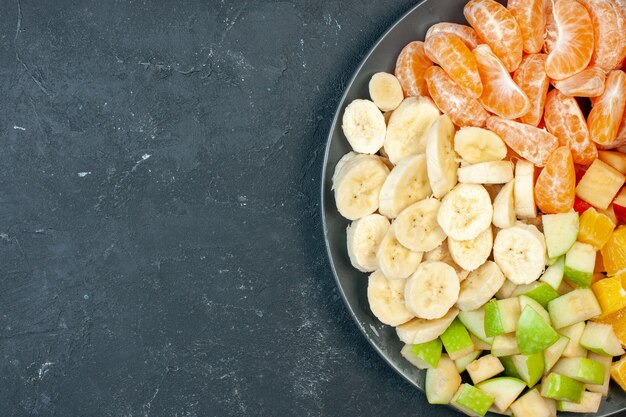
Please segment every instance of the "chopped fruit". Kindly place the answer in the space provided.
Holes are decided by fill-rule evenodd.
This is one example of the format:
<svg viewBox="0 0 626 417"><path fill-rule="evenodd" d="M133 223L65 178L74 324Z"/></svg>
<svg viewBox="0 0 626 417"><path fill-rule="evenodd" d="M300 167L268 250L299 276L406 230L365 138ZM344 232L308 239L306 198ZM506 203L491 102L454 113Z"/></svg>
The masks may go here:
<svg viewBox="0 0 626 417"><path fill-rule="evenodd" d="M601 0L578 0L585 6L591 17L594 31L594 48L592 58L590 64L595 65L607 71L620 67L624 59L626 39L626 34L621 26L620 20L624 19L621 12L613 1Z"/></svg>
<svg viewBox="0 0 626 417"><path fill-rule="evenodd" d="M604 266L602 255L600 251L598 251L596 255L596 263L594 271L601 274L606 272L606 268Z"/></svg>
<svg viewBox="0 0 626 417"><path fill-rule="evenodd" d="M613 207L614 213L618 221L626 223L626 188L623 188L617 195L614 200L612 205Z"/></svg>
<svg viewBox="0 0 626 417"><path fill-rule="evenodd" d="M584 384L569 377L551 372L543 382L541 390L541 395L548 398L573 402L580 403L584 389Z"/></svg>
<svg viewBox="0 0 626 417"><path fill-rule="evenodd" d="M460 126L470 126L483 127L489 115L477 100L472 98L447 75L444 70L436 66L431 66L426 72L426 81L428 86L428 90L433 100L442 111L449 116L455 125Z"/></svg>
<svg viewBox="0 0 626 417"><path fill-rule="evenodd" d="M531 54L540 52L542 48L544 40L543 36L545 27L545 13L544 0L509 0L507 6L511 13L516 19L519 24L522 35L524 52Z"/></svg>
<svg viewBox="0 0 626 417"><path fill-rule="evenodd" d="M440 22L432 25L427 32L425 37L426 41L429 37L438 33L449 33L457 36L465 43L468 48L473 49L481 43L481 41L474 29L466 25L447 22Z"/></svg>
<svg viewBox="0 0 626 417"><path fill-rule="evenodd" d="M427 400L430 404L448 404L463 381L453 361L446 354L442 355L436 368L430 368L426 371L425 386L425 392Z"/></svg>
<svg viewBox="0 0 626 417"><path fill-rule="evenodd" d="M603 364L587 358L563 358L557 362L552 370L555 373L567 376L580 382L588 384L603 384L605 370Z"/></svg>
<svg viewBox="0 0 626 417"><path fill-rule="evenodd" d="M591 392L585 391L582 395L580 402L557 401L556 406L558 411L561 411L575 413L597 413L600 407L602 397L602 393Z"/></svg>
<svg viewBox="0 0 626 417"><path fill-rule="evenodd" d="M420 369L437 368L442 352L442 345L441 340L438 338L428 342L413 345L409 344L405 344L401 351L402 356L418 368Z"/></svg>
<svg viewBox="0 0 626 417"><path fill-rule="evenodd" d="M518 285L512 295L514 297L520 295L524 295L536 301L545 309L550 301L558 297L559 295L557 291L549 284L545 282L535 281L529 284Z"/></svg>
<svg viewBox="0 0 626 417"><path fill-rule="evenodd" d="M548 307L549 312L552 323L557 330L598 316L602 314L601 308L596 299L592 290L587 288L582 289L576 289L549 302Z"/></svg>
<svg viewBox="0 0 626 417"><path fill-rule="evenodd" d="M485 327L486 314L484 308L479 308L481 309L470 311L459 311L458 317L462 324L466 327L468 331L478 339L483 342L490 344L493 342L493 337L486 336Z"/></svg>
<svg viewBox="0 0 626 417"><path fill-rule="evenodd" d="M594 43L593 34L593 27L591 18L585 7L576 1L570 0L554 2L553 16L557 30L557 36L553 47L548 56L546 64L546 71L549 77L555 80L562 80L578 73L586 68L592 56Z"/></svg>
<svg viewBox="0 0 626 417"><path fill-rule="evenodd" d="M574 283L579 287L590 287L595 265L596 249L592 246L588 244L579 242L575 242L571 249L567 253L565 258L564 277L570 282Z"/></svg>
<svg viewBox="0 0 626 417"><path fill-rule="evenodd" d="M619 226L612 234L608 241L601 250L602 255L607 274L610 276L614 276L626 269L626 226Z"/></svg>
<svg viewBox="0 0 626 417"><path fill-rule="evenodd" d="M587 351L579 345L580 339L585 328L586 327L585 322L581 321L572 325L559 329L560 334L568 338L569 340L568 344L562 355L564 357L584 357L587 355Z"/></svg>
<svg viewBox="0 0 626 417"><path fill-rule="evenodd" d="M543 352L544 364L543 374L547 374L559 360L563 354L568 345L570 341L566 336L560 335L559 339L553 345L548 348Z"/></svg>
<svg viewBox="0 0 626 417"><path fill-rule="evenodd" d="M485 43L490 46L497 57L501 60L508 71L513 72L519 65L522 59L523 45L522 33L518 24L515 18L504 6L493 0L472 0L464 6L464 16Z"/></svg>
<svg viewBox="0 0 626 417"><path fill-rule="evenodd" d="M494 401L494 398L477 388L469 384L462 384L451 400L451 404L468 415L475 415L484 416L492 405Z"/></svg>
<svg viewBox="0 0 626 417"><path fill-rule="evenodd" d="M398 79L406 96L426 96L429 92L426 84L425 75L427 69L433 65L432 61L427 57L424 51L424 43L420 41L413 41L404 47L396 59L395 75Z"/></svg>
<svg viewBox="0 0 626 417"><path fill-rule="evenodd" d="M544 166L548 160L551 154L558 146L558 140L553 135L546 131L532 126L494 116L487 118L487 128L493 131L501 137L514 151L527 160L538 166Z"/></svg>
<svg viewBox="0 0 626 417"><path fill-rule="evenodd" d="M626 143L626 111L625 109L624 114L624 115L620 124L620 126L616 136L615 142L619 144L617 150L623 153L625 153L626 151L625 147Z"/></svg>
<svg viewBox="0 0 626 417"><path fill-rule="evenodd" d="M500 411L504 412L513 403L526 387L526 383L519 379L511 377L498 377L480 383L476 387L494 398L494 406Z"/></svg>
<svg viewBox="0 0 626 417"><path fill-rule="evenodd" d="M606 209L602 209L598 208L598 211L603 214L607 216L613 223L617 225L618 224L618 220L615 214L614 209L614 204L610 204L608 208Z"/></svg>
<svg viewBox="0 0 626 417"><path fill-rule="evenodd" d="M454 360L466 355L475 350L474 345L467 330L459 320L455 319L444 333L440 336L444 347L450 358L450 359Z"/></svg>
<svg viewBox="0 0 626 417"><path fill-rule="evenodd" d="M522 90L528 97L530 104L529 111L520 118L521 122L535 126L538 126L543 116L546 97L549 86L549 79L545 71L546 54L532 54L524 57L520 65L513 75L513 80Z"/></svg>
<svg viewBox="0 0 626 417"><path fill-rule="evenodd" d="M626 392L626 356L623 356L618 362L614 362L611 366L610 373L613 380Z"/></svg>
<svg viewBox="0 0 626 417"><path fill-rule="evenodd" d="M540 380L543 375L545 364L542 352L529 355L515 355L511 356L511 360L517 372L522 380L531 388Z"/></svg>
<svg viewBox="0 0 626 417"><path fill-rule="evenodd" d="M626 175L626 154L616 151L598 151L598 158L623 174Z"/></svg>
<svg viewBox="0 0 626 417"><path fill-rule="evenodd" d="M602 309L603 315L600 317L603 318L625 307L626 307L626 290L624 287L624 283L626 283L626 274L622 274L622 276L611 277L602 279L593 284L591 287Z"/></svg>
<svg viewBox="0 0 626 417"><path fill-rule="evenodd" d="M586 349L596 353L611 356L618 356L625 353L621 346L621 342L617 337L611 324L592 322L587 323L580 340L580 345Z"/></svg>
<svg viewBox="0 0 626 417"><path fill-rule="evenodd" d="M598 208L607 209L624 183L626 177L609 165L599 160L595 160L587 170L578 184L576 188L576 195L583 200Z"/></svg>
<svg viewBox="0 0 626 417"><path fill-rule="evenodd" d="M588 125L592 140L602 149L607 149L623 145L618 139L617 133L621 122L624 116L624 112L626 105L626 74L620 70L616 70L610 72L607 78L605 90L603 94L596 99L587 119Z"/></svg>
<svg viewBox="0 0 626 417"><path fill-rule="evenodd" d="M554 86L560 91L568 96L583 97L595 97L599 96L604 92L606 75L604 71L598 67L589 67L584 70L572 76L559 81L554 81Z"/></svg>
<svg viewBox="0 0 626 417"><path fill-rule="evenodd" d="M543 215L542 220L546 244L549 258L556 258L567 253L574 244L579 233L579 215L575 212L571 211L566 213Z"/></svg>
<svg viewBox="0 0 626 417"><path fill-rule="evenodd" d="M516 340L521 353L527 355L543 352L548 347L555 343L559 339L559 335L532 306L526 306L523 310L518 322L516 333Z"/></svg>
<svg viewBox="0 0 626 417"><path fill-rule="evenodd" d="M601 363L604 367L604 381L600 384L586 384L586 389L591 392L600 393L601 395L606 397L608 395L610 378L610 369L612 362L612 358L604 355L600 355L590 351L587 355L587 358L595 361Z"/></svg>
<svg viewBox="0 0 626 417"><path fill-rule="evenodd" d="M460 38L455 35L447 33L439 33L431 36L425 40L424 50L429 59L443 68L453 81L463 88L468 95L473 98L479 98L483 90L476 60L472 52L463 42Z"/></svg>
<svg viewBox="0 0 626 417"><path fill-rule="evenodd" d="M585 211L591 207L592 207L590 204L583 200L577 197L575 197L574 207L573 207L575 211L582 215Z"/></svg>
<svg viewBox="0 0 626 417"><path fill-rule="evenodd" d="M593 320L600 323L610 324L613 328L615 334L622 344L622 345L626 346L626 308L621 309L607 315L603 315Z"/></svg>
<svg viewBox="0 0 626 417"><path fill-rule="evenodd" d="M484 331L487 336L490 337L514 332L516 330L518 321L521 313L519 299L515 297L499 300L493 299L488 302L485 306Z"/></svg>
<svg viewBox="0 0 626 417"><path fill-rule="evenodd" d="M565 213L571 210L574 204L575 190L575 173L572 155L568 147L564 146L555 150L550 156L545 166L539 175L536 182L534 191L535 201L540 210L545 213Z"/></svg>
<svg viewBox="0 0 626 417"><path fill-rule="evenodd" d="M490 378L504 371L504 368L499 360L494 356L488 354L474 361L467 366L467 371L474 384L477 384Z"/></svg>
<svg viewBox="0 0 626 417"><path fill-rule="evenodd" d="M548 404L547 400L542 397L537 389L534 389L527 392L513 403L511 404L510 409L516 417L550 417L552 414L550 407Z"/></svg>
<svg viewBox="0 0 626 417"><path fill-rule="evenodd" d="M520 353L519 347L518 347L515 335L511 334L502 334L494 337L491 353L494 356L498 357L515 355Z"/></svg>
<svg viewBox="0 0 626 417"><path fill-rule="evenodd" d="M545 104L544 120L547 130L559 139L560 146L569 146L572 153L573 159L576 164L587 165L591 164L598 156L597 148L591 139L585 118L577 102L573 97L567 96L555 89L548 93Z"/></svg>
<svg viewBox="0 0 626 417"><path fill-rule="evenodd" d="M483 350L476 350L462 357L455 360L454 362L458 372L461 373L466 370L468 365L479 357ZM485 343L480 341L479 341L479 343ZM486 345L489 346L489 350L491 345Z"/></svg>
<svg viewBox="0 0 626 417"><path fill-rule="evenodd" d="M599 213L592 207L583 213L580 218L578 237L579 241L593 245L599 251L609 239L615 227L615 225L609 217L601 213Z"/></svg>

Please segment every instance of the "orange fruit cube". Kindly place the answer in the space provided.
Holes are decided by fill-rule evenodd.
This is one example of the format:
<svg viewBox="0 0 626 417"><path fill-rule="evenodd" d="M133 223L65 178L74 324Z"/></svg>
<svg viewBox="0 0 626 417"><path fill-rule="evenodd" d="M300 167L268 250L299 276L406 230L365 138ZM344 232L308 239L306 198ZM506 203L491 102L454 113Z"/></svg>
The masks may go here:
<svg viewBox="0 0 626 417"><path fill-rule="evenodd" d="M612 379L626 392L626 354L617 362L615 362L611 365L610 372Z"/></svg>
<svg viewBox="0 0 626 417"><path fill-rule="evenodd" d="M603 313L602 318L626 307L626 290L623 285L626 280L626 273L625 275L602 279L594 283L591 287L601 307Z"/></svg>
<svg viewBox="0 0 626 417"><path fill-rule="evenodd" d="M609 217L604 214L598 212L595 208L591 207L584 212L580 217L579 224L579 231L577 239L579 241L590 244L598 250L602 248L609 239L616 225Z"/></svg>
<svg viewBox="0 0 626 417"><path fill-rule="evenodd" d="M608 275L610 276L614 276L623 271L626 270L626 226L620 226L612 233L610 238L601 250L604 266Z"/></svg>
<svg viewBox="0 0 626 417"><path fill-rule="evenodd" d="M587 202L597 208L607 209L624 183L626 177L614 168L597 158L589 167L580 180L576 188L576 195L581 199Z"/></svg>

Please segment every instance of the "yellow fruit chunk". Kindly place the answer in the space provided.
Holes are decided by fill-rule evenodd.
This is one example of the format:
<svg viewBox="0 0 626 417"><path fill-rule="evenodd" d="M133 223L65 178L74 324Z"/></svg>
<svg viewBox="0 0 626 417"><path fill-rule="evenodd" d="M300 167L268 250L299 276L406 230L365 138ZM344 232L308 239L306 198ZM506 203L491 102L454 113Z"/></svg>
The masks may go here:
<svg viewBox="0 0 626 417"><path fill-rule="evenodd" d="M610 238L601 250L604 266L608 275L610 276L614 276L626 269L626 226L620 226L612 233Z"/></svg>
<svg viewBox="0 0 626 417"><path fill-rule="evenodd" d="M614 151L598 151L598 158L602 161L606 163L622 173L622 174L626 175L626 154L620 152Z"/></svg>
<svg viewBox="0 0 626 417"><path fill-rule="evenodd" d="M603 161L596 159L587 170L576 187L576 194L579 198L600 209L607 209L622 186L626 178L623 174Z"/></svg>
<svg viewBox="0 0 626 417"><path fill-rule="evenodd" d="M581 242L587 243L593 246L597 249L601 249L609 239L616 225L609 217L604 214L598 212L595 208L591 207L584 212L580 217L579 224L579 231L577 240Z"/></svg>
<svg viewBox="0 0 626 417"><path fill-rule="evenodd" d="M619 276L602 279L592 284L591 287L601 307L603 313L602 318L621 309L626 307L626 290L623 285L626 280L626 273Z"/></svg>
<svg viewBox="0 0 626 417"><path fill-rule="evenodd" d="M610 369L610 373L613 380L626 392L626 355L624 355L619 361L612 364Z"/></svg>

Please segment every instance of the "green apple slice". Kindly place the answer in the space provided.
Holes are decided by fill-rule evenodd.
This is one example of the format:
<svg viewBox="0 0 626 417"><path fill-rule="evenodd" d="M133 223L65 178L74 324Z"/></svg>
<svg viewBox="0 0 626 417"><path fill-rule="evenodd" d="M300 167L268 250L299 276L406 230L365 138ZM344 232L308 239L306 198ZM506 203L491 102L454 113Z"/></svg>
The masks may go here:
<svg viewBox="0 0 626 417"><path fill-rule="evenodd" d="M579 223L579 218L578 213L574 211L567 212L569 213L550 214L542 216L543 232L545 237L548 255L549 258L554 258L565 254L575 243L578 235Z"/></svg>
<svg viewBox="0 0 626 417"><path fill-rule="evenodd" d="M489 354L474 361L468 365L466 369L473 383L477 384L495 376L504 371L504 367L497 357Z"/></svg>
<svg viewBox="0 0 626 417"><path fill-rule="evenodd" d="M529 355L515 355L511 357L511 359L521 379L531 388L540 380L544 372L544 360L542 352Z"/></svg>
<svg viewBox="0 0 626 417"><path fill-rule="evenodd" d="M578 288L553 300L548 303L548 310L553 326L558 329L599 316L602 312L601 308L592 290L588 288Z"/></svg>
<svg viewBox="0 0 626 417"><path fill-rule="evenodd" d="M603 383L598 385L592 384L586 384L585 386L586 390L599 393L605 397L608 395L610 379L610 368L612 364L612 357L598 354L594 352L589 352L588 359L601 363L605 368Z"/></svg>
<svg viewBox="0 0 626 417"><path fill-rule="evenodd" d="M449 404L452 398L462 382L461 377L453 361L447 355L443 354L440 359L437 368L430 368L426 370L425 387L425 391L429 404Z"/></svg>
<svg viewBox="0 0 626 417"><path fill-rule="evenodd" d="M475 386L495 399L494 400L494 405L497 411L501 412L505 412L510 406L519 396L526 387L526 383L519 379L511 377L499 377L484 381Z"/></svg>
<svg viewBox="0 0 626 417"><path fill-rule="evenodd" d="M544 362L544 373L547 374L560 358L567 347L569 343L569 338L561 335L557 341L553 345L549 347L543 352Z"/></svg>
<svg viewBox="0 0 626 417"><path fill-rule="evenodd" d="M550 301L560 296L557 291L548 283L535 281L529 284L521 285L517 287L513 293L513 297L521 295L524 295L531 298L537 302L545 309Z"/></svg>
<svg viewBox="0 0 626 417"><path fill-rule="evenodd" d="M549 266L539 279L542 282L549 284L553 289L558 290L562 281L564 273L564 266L565 260L564 256L560 256L562 257L555 258L553 263Z"/></svg>
<svg viewBox="0 0 626 417"><path fill-rule="evenodd" d="M511 404L510 408L515 417L552 417L552 411L546 400L542 397L537 389L532 389Z"/></svg>
<svg viewBox="0 0 626 417"><path fill-rule="evenodd" d="M580 344L580 339L585 328L585 322L580 322L560 329L559 328L558 332L569 339L569 342L566 348L562 354L563 357L587 357L587 352Z"/></svg>
<svg viewBox="0 0 626 417"><path fill-rule="evenodd" d="M419 369L436 368L442 353L442 344L440 339L436 339L429 342L414 345L406 344L401 350L402 356Z"/></svg>
<svg viewBox="0 0 626 417"><path fill-rule="evenodd" d="M580 341L581 346L593 352L604 355L613 356L619 356L625 353L621 346L621 343L615 334L612 325L608 324L592 322L588 322L582 334Z"/></svg>
<svg viewBox="0 0 626 417"><path fill-rule="evenodd" d="M597 413L600 407L602 396L600 393L590 392L583 392L582 397L579 403L566 401L557 401L557 411L579 413Z"/></svg>
<svg viewBox="0 0 626 417"><path fill-rule="evenodd" d="M504 283L495 295L496 300L497 299L501 299L510 298L512 293L516 288L517 286L518 285L507 279L506 278Z"/></svg>
<svg viewBox="0 0 626 417"><path fill-rule="evenodd" d="M485 310L482 308L476 310L470 311L459 311L458 318L465 327L470 332L479 339L488 344L491 345L493 341L493 337L488 337L485 333Z"/></svg>
<svg viewBox="0 0 626 417"><path fill-rule="evenodd" d="M523 311L526 306L530 306L547 322L545 323L551 324L551 320L548 311L543 307L538 302L531 298L525 295L521 295L517 298L519 298L521 311Z"/></svg>
<svg viewBox="0 0 626 417"><path fill-rule="evenodd" d="M527 355L543 352L547 348L556 342L559 338L558 334L544 319L541 315L536 312L534 308L528 305L523 309L519 320L516 335L517 343L522 354Z"/></svg>
<svg viewBox="0 0 626 417"><path fill-rule="evenodd" d="M515 335L511 333L512 334L508 334L495 336L492 344L491 351L491 355L498 357L515 355L521 353L517 343Z"/></svg>
<svg viewBox="0 0 626 417"><path fill-rule="evenodd" d="M605 368L603 364L587 358L561 358L555 365L551 371L558 374L564 375L586 384L594 384L598 385L603 383L604 381Z"/></svg>
<svg viewBox="0 0 626 417"><path fill-rule="evenodd" d="M499 359L504 367L505 369L504 373L508 376L519 379L521 379L521 377L516 368L514 363L512 359L514 355L512 356L505 356L499 357Z"/></svg>
<svg viewBox="0 0 626 417"><path fill-rule="evenodd" d="M586 243L576 242L567 253L565 257L564 274L564 278L571 282L575 283L579 287L590 287L595 266L596 250L592 245Z"/></svg>
<svg viewBox="0 0 626 417"><path fill-rule="evenodd" d="M456 367L459 373L460 373L464 372L469 364L479 357L482 352L482 350L476 350L464 356L455 360L454 361Z"/></svg>
<svg viewBox="0 0 626 417"><path fill-rule="evenodd" d="M488 336L494 336L514 332L517 326L517 322L521 313L519 299L516 297L498 300L492 299L485 306L485 334Z"/></svg>
<svg viewBox="0 0 626 417"><path fill-rule="evenodd" d="M471 416L473 415L484 416L487 412L494 402L494 398L481 390L467 383L462 385L457 391L452 399L451 404L463 412Z"/></svg>
<svg viewBox="0 0 626 417"><path fill-rule="evenodd" d="M440 337L444 347L450 359L454 360L466 355L475 350L476 350L467 330L459 320L460 319L455 319L448 328Z"/></svg>
<svg viewBox="0 0 626 417"><path fill-rule="evenodd" d="M484 305L485 317L484 329L486 336L491 337L507 333L504 329L498 305L498 301L495 299L493 299Z"/></svg>
<svg viewBox="0 0 626 417"><path fill-rule="evenodd" d="M541 390L541 395L547 398L551 398L557 400L574 402L578 403L581 399L584 391L584 384L569 377L555 373L551 373L543 380Z"/></svg>

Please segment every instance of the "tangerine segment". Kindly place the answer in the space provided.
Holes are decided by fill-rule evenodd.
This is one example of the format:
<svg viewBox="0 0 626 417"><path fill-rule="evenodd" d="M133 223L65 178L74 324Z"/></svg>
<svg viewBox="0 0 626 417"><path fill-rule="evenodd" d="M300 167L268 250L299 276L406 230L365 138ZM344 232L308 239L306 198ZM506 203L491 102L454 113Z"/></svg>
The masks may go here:
<svg viewBox="0 0 626 417"><path fill-rule="evenodd" d="M483 42L489 45L495 54L503 63L508 72L513 72L519 65L522 59L523 45L522 34L519 26L514 16L503 6L499 3L493 0L472 0L464 6L464 15L468 22L476 31Z"/></svg>
<svg viewBox="0 0 626 417"><path fill-rule="evenodd" d="M440 22L431 26L426 33L425 40L428 40L429 37L438 33L447 33L455 35L461 39L469 49L473 49L481 43L481 41L474 29L466 25L447 22Z"/></svg>
<svg viewBox="0 0 626 417"><path fill-rule="evenodd" d="M424 76L427 69L433 65L432 61L427 57L424 51L424 43L420 41L413 41L405 46L397 57L395 71L395 75L398 79L406 96L424 96L428 95L428 90Z"/></svg>
<svg viewBox="0 0 626 417"><path fill-rule="evenodd" d="M542 48L544 40L544 33L546 20L545 15L545 0L509 0L507 6L511 13L516 19L519 25L522 34L523 44L523 48L526 53L532 54L540 52Z"/></svg>
<svg viewBox="0 0 626 417"><path fill-rule="evenodd" d="M483 87L483 91L479 100L485 109L502 117L509 119L514 119L522 116L527 113L530 107L529 99L519 86L514 82L509 73L503 64L491 50L489 46L484 44L479 46L472 51L478 65L478 70Z"/></svg>
<svg viewBox="0 0 626 417"><path fill-rule="evenodd" d="M610 374L612 379L621 387L623 391L626 391L626 354L620 360L611 364L610 369ZM617 335L621 342L626 345L626 337L622 338L618 335ZM614 326L616 334L618 333Z"/></svg>
<svg viewBox="0 0 626 417"><path fill-rule="evenodd" d="M621 309L626 307L626 290L623 286L622 281L624 279L618 276L614 277L601 279L590 286L595 295L599 303L602 310L602 318L604 318L610 314L616 312Z"/></svg>
<svg viewBox="0 0 626 417"><path fill-rule="evenodd" d="M465 91L452 80L444 70L437 66L432 66L427 70L425 75L429 93L434 101L441 111L449 116L455 125L460 126L470 126L483 127L489 115L477 100L467 95Z"/></svg>
<svg viewBox="0 0 626 417"><path fill-rule="evenodd" d="M568 146L571 150L575 164L586 165L590 164L598 157L597 148L591 139L585 118L575 98L565 95L558 90L554 89L547 95L544 114L544 120L547 130L558 138L560 146Z"/></svg>
<svg viewBox="0 0 626 417"><path fill-rule="evenodd" d="M583 97L596 97L600 95L604 92L605 84L605 73L600 67L592 66L572 76L559 81L554 81L554 86L563 93L570 96Z"/></svg>
<svg viewBox="0 0 626 417"><path fill-rule="evenodd" d="M573 208L575 195L575 175L574 164L571 152L567 146L563 146L556 149L550 156L545 166L539 175L535 185L534 192L536 204L543 213L551 214L556 213L564 213L569 211Z"/></svg>
<svg viewBox="0 0 626 417"><path fill-rule="evenodd" d="M591 207L580 216L579 225L578 241L590 244L599 250L604 246L609 239L616 225L607 215L598 212L595 208Z"/></svg>
<svg viewBox="0 0 626 417"><path fill-rule="evenodd" d="M531 54L524 57L520 65L513 75L513 79L526 95L529 99L530 105L528 112L519 119L524 123L536 126L540 123L543 115L546 96L549 88L549 79L545 72L545 64L547 56L544 54Z"/></svg>
<svg viewBox="0 0 626 417"><path fill-rule="evenodd" d="M556 43L558 32L558 28L557 28L553 13L553 2L550 0L546 0L545 5L545 22L544 41L543 50L545 53L549 53L553 50Z"/></svg>
<svg viewBox="0 0 626 417"><path fill-rule="evenodd" d="M606 271L609 276L614 276L624 271L626 267L626 226L621 226L614 230L606 244L602 247L601 251Z"/></svg>
<svg viewBox="0 0 626 417"><path fill-rule="evenodd" d="M624 45L626 45L626 34L623 21L624 17L618 8L619 6L610 0L579 0L582 5L585 6L591 17L594 33L594 47L591 64L598 66L607 72L613 69L619 68L624 58Z"/></svg>
<svg viewBox="0 0 626 417"><path fill-rule="evenodd" d="M478 70L476 59L470 50L458 36L447 33L439 33L431 36L426 39L424 47L425 52L429 59L440 65L453 80L459 85L464 88L469 96L473 98L477 98L481 96L483 88Z"/></svg>
<svg viewBox="0 0 626 417"><path fill-rule="evenodd" d="M540 167L544 166L548 160L552 152L557 149L558 145L557 138L545 130L532 126L514 121L495 116L492 116L487 119L487 128L500 136L512 150L525 159Z"/></svg>
<svg viewBox="0 0 626 417"><path fill-rule="evenodd" d="M554 6L553 15L558 32L555 43L547 58L546 71L549 77L555 80L562 80L584 70L590 61L594 47L592 22L588 12L581 4L574 0L559 0Z"/></svg>
<svg viewBox="0 0 626 417"><path fill-rule="evenodd" d="M626 108L624 112L624 113L618 132L617 132L615 141L618 143L617 146L622 146L626 144ZM623 149L621 152L625 152Z"/></svg>
<svg viewBox="0 0 626 417"><path fill-rule="evenodd" d="M587 121L592 140L597 144L599 148L606 149L622 145L616 136L623 118L626 105L626 73L620 70L615 70L610 72L606 80L604 93L596 99L590 112Z"/></svg>

